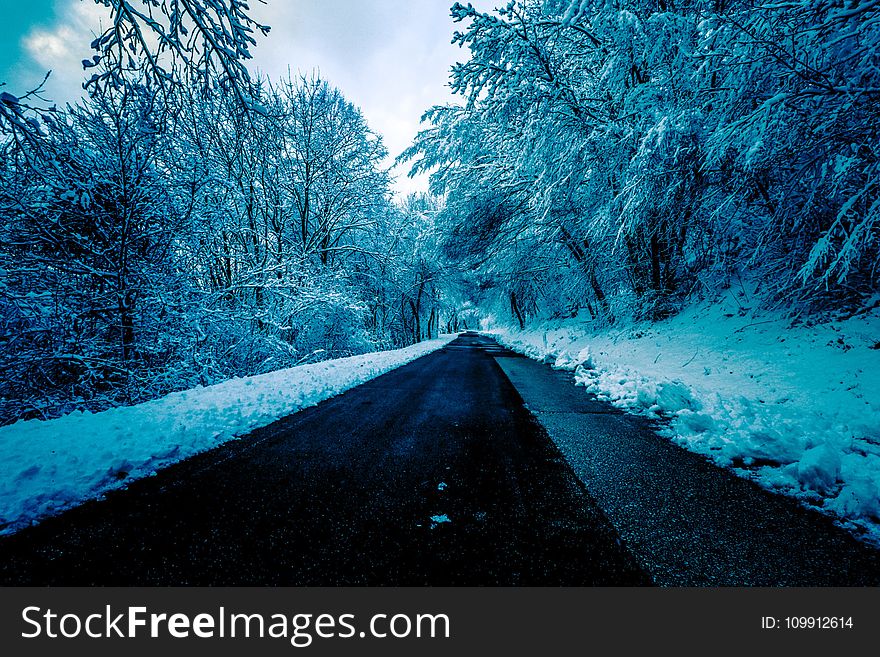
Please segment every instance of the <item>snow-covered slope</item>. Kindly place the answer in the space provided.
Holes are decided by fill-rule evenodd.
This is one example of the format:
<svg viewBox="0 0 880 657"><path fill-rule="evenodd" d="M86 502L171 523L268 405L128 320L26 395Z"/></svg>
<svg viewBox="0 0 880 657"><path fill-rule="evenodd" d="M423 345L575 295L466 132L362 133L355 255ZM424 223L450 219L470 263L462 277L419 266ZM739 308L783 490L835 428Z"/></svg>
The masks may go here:
<svg viewBox="0 0 880 657"><path fill-rule="evenodd" d="M170 394L162 398L134 406L117 408L94 414L76 413L50 421L28 420L0 428L0 534L9 533L29 523L151 473L157 469L206 450L335 395L444 346L457 336L450 335L398 350L366 354L287 369Z"/></svg>
<svg viewBox="0 0 880 657"><path fill-rule="evenodd" d="M504 344L527 355L573 371L575 382L620 408L667 419L665 434L676 442L770 488L798 497L840 518L857 533L880 542L880 315L877 310L848 320L818 325L792 325L780 316L754 316L737 306L699 305L665 322L594 331L588 324L575 320L537 324L522 331L498 328L491 331Z"/></svg>

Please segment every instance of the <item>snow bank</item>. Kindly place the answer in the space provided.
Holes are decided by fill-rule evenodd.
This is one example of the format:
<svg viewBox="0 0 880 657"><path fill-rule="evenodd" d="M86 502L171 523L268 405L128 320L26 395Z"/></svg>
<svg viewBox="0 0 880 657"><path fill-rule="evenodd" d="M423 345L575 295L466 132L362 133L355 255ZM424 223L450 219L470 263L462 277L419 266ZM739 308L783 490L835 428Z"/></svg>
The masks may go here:
<svg viewBox="0 0 880 657"><path fill-rule="evenodd" d="M438 349L457 336L450 335L398 350L372 353L296 367L179 392L135 406L117 408L93 414L77 413L49 421L29 420L0 428L0 534L10 533L35 520L97 496L172 463L208 449L326 399Z"/></svg>
<svg viewBox="0 0 880 657"><path fill-rule="evenodd" d="M797 497L838 517L858 534L880 543L880 314L876 311L847 320L820 325L791 327L782 317L752 316L738 304L732 307L700 305L667 321L595 332L588 323L571 320L534 326L525 331L498 329L490 332L508 347L561 369L573 370L575 382L600 398L626 410L668 420L664 433L676 442L766 486Z"/></svg>

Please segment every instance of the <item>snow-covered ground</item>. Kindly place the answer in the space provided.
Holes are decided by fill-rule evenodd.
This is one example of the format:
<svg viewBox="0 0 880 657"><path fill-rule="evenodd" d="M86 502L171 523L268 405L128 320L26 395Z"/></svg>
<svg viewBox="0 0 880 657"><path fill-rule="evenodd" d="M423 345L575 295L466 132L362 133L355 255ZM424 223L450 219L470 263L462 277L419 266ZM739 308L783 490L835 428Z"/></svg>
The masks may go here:
<svg viewBox="0 0 880 657"><path fill-rule="evenodd" d="M664 322L593 331L588 323L576 319L538 323L525 329L490 328L490 332L511 349L574 372L574 381L599 397L629 411L667 419L664 432L670 439L774 490L793 495L838 517L855 533L880 544L880 312L876 310L854 318L817 325L794 325L779 316L753 315L732 298L728 304L700 305Z"/></svg>
<svg viewBox="0 0 880 657"><path fill-rule="evenodd" d="M281 417L317 403L436 350L457 336L450 335L398 350L366 354L285 369L258 376L230 380L219 384L175 393L153 401L92 414L78 413L47 421L29 420L0 428L0 534L12 532L40 518L85 501L183 459L268 424Z"/></svg>

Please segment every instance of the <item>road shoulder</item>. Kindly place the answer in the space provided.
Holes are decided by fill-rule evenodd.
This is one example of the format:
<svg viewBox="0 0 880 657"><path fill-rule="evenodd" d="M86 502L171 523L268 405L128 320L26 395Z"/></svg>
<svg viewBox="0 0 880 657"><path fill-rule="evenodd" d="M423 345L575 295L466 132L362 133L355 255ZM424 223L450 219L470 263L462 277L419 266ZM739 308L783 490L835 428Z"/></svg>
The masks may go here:
<svg viewBox="0 0 880 657"><path fill-rule="evenodd" d="M649 421L623 413L595 399L574 385L570 373L555 371L548 366L509 352L495 354L496 361L519 393L527 407L552 438L637 559L658 584L673 586L834 586L877 585L880 581L880 552L860 542L823 515L800 506L796 501L770 493L655 434Z"/></svg>

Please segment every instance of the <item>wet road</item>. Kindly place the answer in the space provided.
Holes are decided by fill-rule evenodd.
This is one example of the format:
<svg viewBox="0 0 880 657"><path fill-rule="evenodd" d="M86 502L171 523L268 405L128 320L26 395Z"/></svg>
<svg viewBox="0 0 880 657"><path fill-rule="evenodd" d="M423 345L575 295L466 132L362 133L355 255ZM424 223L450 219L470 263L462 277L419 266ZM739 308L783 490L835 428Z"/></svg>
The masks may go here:
<svg viewBox="0 0 880 657"><path fill-rule="evenodd" d="M5 584L124 585L545 585L646 584L650 581L548 435L524 407L522 400L494 358L505 352L492 341L474 335L461 337L442 349L321 404L281 420L246 437L166 469L100 501L91 502L0 541L0 582Z"/></svg>

